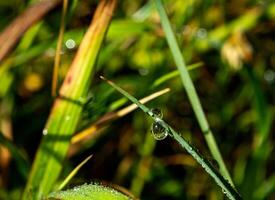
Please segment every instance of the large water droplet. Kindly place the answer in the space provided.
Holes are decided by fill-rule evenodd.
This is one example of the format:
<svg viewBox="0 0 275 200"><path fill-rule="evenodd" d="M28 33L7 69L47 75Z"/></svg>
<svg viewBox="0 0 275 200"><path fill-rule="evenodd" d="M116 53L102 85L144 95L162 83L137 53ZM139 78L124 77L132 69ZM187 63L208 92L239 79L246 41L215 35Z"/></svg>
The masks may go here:
<svg viewBox="0 0 275 200"><path fill-rule="evenodd" d="M166 138L168 134L167 129L166 131L165 127L163 127L161 123L157 121L155 121L152 126L151 130L153 135L156 140L162 140Z"/></svg>

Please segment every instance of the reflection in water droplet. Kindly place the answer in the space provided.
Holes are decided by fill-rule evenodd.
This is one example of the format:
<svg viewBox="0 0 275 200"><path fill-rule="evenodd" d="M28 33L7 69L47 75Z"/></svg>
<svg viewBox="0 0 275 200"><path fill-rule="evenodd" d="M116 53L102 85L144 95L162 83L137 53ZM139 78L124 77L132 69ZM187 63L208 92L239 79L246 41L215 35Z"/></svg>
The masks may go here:
<svg viewBox="0 0 275 200"><path fill-rule="evenodd" d="M43 135L47 135L48 134L48 130L47 129L43 129L43 133L42 131Z"/></svg>
<svg viewBox="0 0 275 200"><path fill-rule="evenodd" d="M65 43L65 44L68 49L71 49L75 48L76 44L74 40L70 39L68 39Z"/></svg>
<svg viewBox="0 0 275 200"><path fill-rule="evenodd" d="M158 108L152 108L151 111L154 115L154 116L159 118L162 119L163 115L162 111Z"/></svg>
<svg viewBox="0 0 275 200"><path fill-rule="evenodd" d="M168 135L168 133L166 129L164 129L166 128L162 126L160 122L156 121L155 121L152 126L151 130L153 135L156 140L161 140L165 139Z"/></svg>

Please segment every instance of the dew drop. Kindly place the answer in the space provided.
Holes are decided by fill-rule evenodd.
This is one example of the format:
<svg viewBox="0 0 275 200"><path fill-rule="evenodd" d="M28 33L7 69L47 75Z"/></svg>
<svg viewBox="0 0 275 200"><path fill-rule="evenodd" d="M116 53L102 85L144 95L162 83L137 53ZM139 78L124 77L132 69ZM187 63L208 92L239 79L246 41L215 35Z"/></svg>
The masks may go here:
<svg viewBox="0 0 275 200"><path fill-rule="evenodd" d="M44 134L42 135L47 135L48 134L48 130L47 129L43 129L42 133Z"/></svg>
<svg viewBox="0 0 275 200"><path fill-rule="evenodd" d="M161 140L165 139L168 135L168 133L166 129L164 129L166 128L162 126L160 122L156 121L155 121L152 126L151 130L153 135L156 140Z"/></svg>
<svg viewBox="0 0 275 200"><path fill-rule="evenodd" d="M158 117L158 118L162 119L163 115L162 111L158 108L152 108L151 111L153 113L154 117Z"/></svg>
<svg viewBox="0 0 275 200"><path fill-rule="evenodd" d="M72 49L75 48L76 44L74 40L72 39L68 39L65 43L65 44L68 49Z"/></svg>
<svg viewBox="0 0 275 200"><path fill-rule="evenodd" d="M196 34L196 35L199 39L203 39L207 37L207 30L203 28L199 28Z"/></svg>
<svg viewBox="0 0 275 200"><path fill-rule="evenodd" d="M149 74L149 70L145 68L142 68L138 70L140 74L140 75L145 76Z"/></svg>
<svg viewBox="0 0 275 200"><path fill-rule="evenodd" d="M265 71L264 75L264 79L270 84L272 84L274 82L275 78L275 72L272 70L269 70Z"/></svg>
<svg viewBox="0 0 275 200"><path fill-rule="evenodd" d="M65 118L65 121L69 121L71 118L70 114L69 116L68 114Z"/></svg>

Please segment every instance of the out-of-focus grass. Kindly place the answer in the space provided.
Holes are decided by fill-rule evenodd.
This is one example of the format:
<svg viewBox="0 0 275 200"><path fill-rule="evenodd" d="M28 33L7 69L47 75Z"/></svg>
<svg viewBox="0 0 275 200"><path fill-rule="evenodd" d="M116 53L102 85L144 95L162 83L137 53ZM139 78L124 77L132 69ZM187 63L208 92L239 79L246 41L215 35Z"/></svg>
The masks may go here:
<svg viewBox="0 0 275 200"><path fill-rule="evenodd" d="M186 63L203 63L203 67L198 68L189 72L227 166L235 184L245 198L254 199L273 199L275 190L273 166L274 127L273 123L274 101L274 53L275 46L273 40L274 30L274 1L197 1L165 0L163 2L180 48ZM150 124L144 114L137 111L114 121L107 121L103 128L78 143L77 150L69 154L62 165L63 169L59 179L59 183L80 163L89 155L93 154L93 158L81 168L76 176L72 179L67 187L95 180L105 180L129 188L142 199L223 199L222 194L206 174L173 140L169 139L155 143L149 132ZM62 9L61 5L45 16L41 21L26 32L17 46L0 65L0 111L1 132L5 133L4 141L8 142L24 161L20 161L12 149L9 150L11 160L3 158L0 152L0 164L1 170L0 183L0 199L19 199L25 186L28 167L32 164L53 99L50 94L51 77ZM135 96L146 96L163 87L170 87L170 92L148 103L148 107L160 107L164 112L166 120L179 130L185 138L210 158L207 147L198 127L191 107L182 89L181 79L174 77L166 80L159 85L153 83L178 73L172 55L165 39L165 34L160 25L160 19L154 1L126 0L118 3L117 11L106 35L106 39L96 64L95 77L103 74L118 83ZM75 1L69 1L66 30L61 50L60 85L65 76L88 26L97 5L95 1ZM86 130L105 115L127 105L125 99L95 78L89 91L89 99L86 103L75 133ZM0 27L1 31L35 1L11 1L0 1ZM239 65L238 69L233 69L229 61L235 59ZM246 41L234 40L236 35L242 36ZM244 52L244 47L252 48L250 52ZM6 133L11 134L11 138L6 138ZM68 42L75 45L67 46Z"/></svg>

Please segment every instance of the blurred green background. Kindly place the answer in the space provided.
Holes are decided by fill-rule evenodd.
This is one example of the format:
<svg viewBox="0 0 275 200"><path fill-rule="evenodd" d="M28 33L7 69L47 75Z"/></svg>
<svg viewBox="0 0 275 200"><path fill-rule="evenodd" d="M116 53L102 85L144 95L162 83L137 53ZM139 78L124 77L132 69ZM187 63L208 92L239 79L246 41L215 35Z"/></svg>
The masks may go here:
<svg viewBox="0 0 275 200"><path fill-rule="evenodd" d="M190 71L192 78L223 157L237 188L245 199L275 199L274 148L274 133L275 67L275 2L270 0L172 0L165 0L164 3L187 64L202 63L199 67ZM170 92L148 103L148 106L162 108L164 119L168 122L195 146L214 164L185 92L178 76L157 84L157 80L176 69L173 59L160 24L160 20L153 1L125 0L119 2L98 60L93 82L91 83L90 98L86 104L77 131L84 130L105 114L130 104L122 96L100 80L98 76L103 75L113 80L137 98L141 98L169 86ZM91 138L83 141L69 153L60 180L64 179L70 171L89 155L93 154L92 158L79 172L68 187L93 181L104 181L123 186L142 199L224 199L223 194L214 182L191 157L169 138L162 141L155 141L151 134L151 120L138 110L106 124ZM0 166L1 170L0 183L0 199L18 199L23 189L49 113L54 99L51 94L52 75L56 43L60 26L61 6L57 6L23 36L18 45L0 65L0 103L1 143ZM69 4L64 41L61 54L60 85L75 54L82 38L92 18L97 2L90 0L71 0ZM0 0L0 31L35 1Z"/></svg>

